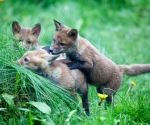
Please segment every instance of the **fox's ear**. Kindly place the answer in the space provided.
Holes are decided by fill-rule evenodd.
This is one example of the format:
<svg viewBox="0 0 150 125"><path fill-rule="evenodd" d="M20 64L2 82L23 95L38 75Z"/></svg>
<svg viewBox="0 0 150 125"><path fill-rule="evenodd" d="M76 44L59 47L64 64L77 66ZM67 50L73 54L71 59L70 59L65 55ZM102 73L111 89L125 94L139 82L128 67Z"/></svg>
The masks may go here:
<svg viewBox="0 0 150 125"><path fill-rule="evenodd" d="M48 55L44 57L49 63L50 64L54 61L60 56L58 55Z"/></svg>
<svg viewBox="0 0 150 125"><path fill-rule="evenodd" d="M56 31L61 30L61 23L53 19L55 25L55 29Z"/></svg>
<svg viewBox="0 0 150 125"><path fill-rule="evenodd" d="M76 29L72 29L67 32L67 36L72 38L75 39L76 39L78 35L78 31Z"/></svg>
<svg viewBox="0 0 150 125"><path fill-rule="evenodd" d="M12 32L15 33L19 33L21 29L21 27L17 21L13 21L12 24Z"/></svg>
<svg viewBox="0 0 150 125"><path fill-rule="evenodd" d="M31 30L33 35L39 36L41 29L41 24L37 23L39 24L35 24L35 25Z"/></svg>

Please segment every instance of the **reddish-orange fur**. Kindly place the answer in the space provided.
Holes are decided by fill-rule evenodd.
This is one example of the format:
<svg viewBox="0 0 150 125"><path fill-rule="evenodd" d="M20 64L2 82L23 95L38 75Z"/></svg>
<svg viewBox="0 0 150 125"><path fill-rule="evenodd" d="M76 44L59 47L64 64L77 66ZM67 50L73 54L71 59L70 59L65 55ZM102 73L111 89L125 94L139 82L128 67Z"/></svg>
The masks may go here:
<svg viewBox="0 0 150 125"><path fill-rule="evenodd" d="M41 49L37 50L31 51L29 51L24 54L21 58L16 61L17 62L23 66L34 71L48 79L52 82L62 85L65 88L69 90L75 94L74 91L76 90L79 92L82 99L83 105L87 114L89 114L88 97L88 91L86 81L86 79L84 75L81 71L77 69L71 70L64 64L61 62L70 62L70 60L64 59L66 60L53 61L59 56L57 55L52 55L48 54L45 50Z"/></svg>
<svg viewBox="0 0 150 125"><path fill-rule="evenodd" d="M106 99L108 103L112 103L112 97L119 88L121 83L122 77L122 73L124 73L128 75L136 75L144 73L150 72L150 64L133 64L129 66L125 65L118 65L108 58L101 53L86 39L82 37L78 34L78 31L60 23L55 20L54 21L55 27L56 29L53 36L53 40L51 46L51 50L52 50L54 54L62 53L66 53L67 57L69 57L75 63L68 63L68 65L71 69L78 68L84 71L84 72L87 77L89 83L93 85L97 88L98 93L105 93L109 95Z"/></svg>
<svg viewBox="0 0 150 125"><path fill-rule="evenodd" d="M28 49L37 49L38 45L38 39L41 29L41 25L39 23L34 25L32 28L26 27L21 26L17 21L13 21L12 24L12 29L13 35L16 39L20 41L22 45Z"/></svg>

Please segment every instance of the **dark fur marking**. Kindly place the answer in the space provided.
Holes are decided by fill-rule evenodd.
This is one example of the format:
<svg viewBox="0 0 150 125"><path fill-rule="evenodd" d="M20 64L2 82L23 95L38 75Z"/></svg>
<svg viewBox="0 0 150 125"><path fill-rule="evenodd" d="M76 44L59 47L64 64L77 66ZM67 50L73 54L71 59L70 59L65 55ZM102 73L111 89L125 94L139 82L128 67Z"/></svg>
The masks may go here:
<svg viewBox="0 0 150 125"><path fill-rule="evenodd" d="M72 69L76 69L82 67L84 65L84 61L79 61L77 60L72 62L66 63L69 68Z"/></svg>

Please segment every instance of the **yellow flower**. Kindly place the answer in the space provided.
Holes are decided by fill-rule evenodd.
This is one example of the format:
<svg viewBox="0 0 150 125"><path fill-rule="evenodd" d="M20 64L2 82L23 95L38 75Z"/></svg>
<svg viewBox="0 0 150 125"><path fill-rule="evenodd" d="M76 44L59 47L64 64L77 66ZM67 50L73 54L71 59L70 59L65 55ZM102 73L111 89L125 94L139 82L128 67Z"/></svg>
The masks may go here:
<svg viewBox="0 0 150 125"><path fill-rule="evenodd" d="M105 94L102 94L98 93L99 98L102 99L104 99L109 96Z"/></svg>
<svg viewBox="0 0 150 125"><path fill-rule="evenodd" d="M0 2L3 2L5 0L0 0Z"/></svg>
<svg viewBox="0 0 150 125"><path fill-rule="evenodd" d="M133 86L136 86L136 83L132 81L129 83Z"/></svg>

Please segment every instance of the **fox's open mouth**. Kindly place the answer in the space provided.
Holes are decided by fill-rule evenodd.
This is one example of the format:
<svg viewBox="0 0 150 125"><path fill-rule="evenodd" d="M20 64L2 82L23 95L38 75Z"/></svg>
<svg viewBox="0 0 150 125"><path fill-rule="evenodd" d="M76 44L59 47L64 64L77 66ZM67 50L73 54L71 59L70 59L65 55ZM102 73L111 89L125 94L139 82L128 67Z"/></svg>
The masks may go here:
<svg viewBox="0 0 150 125"><path fill-rule="evenodd" d="M51 52L53 55L57 55L63 53L65 51L61 50L63 51L55 50L51 50Z"/></svg>

